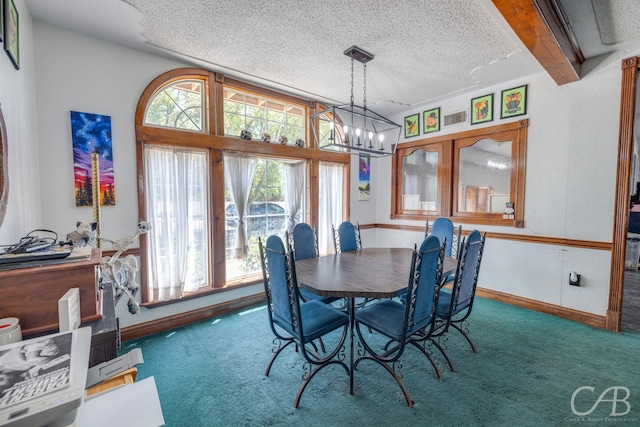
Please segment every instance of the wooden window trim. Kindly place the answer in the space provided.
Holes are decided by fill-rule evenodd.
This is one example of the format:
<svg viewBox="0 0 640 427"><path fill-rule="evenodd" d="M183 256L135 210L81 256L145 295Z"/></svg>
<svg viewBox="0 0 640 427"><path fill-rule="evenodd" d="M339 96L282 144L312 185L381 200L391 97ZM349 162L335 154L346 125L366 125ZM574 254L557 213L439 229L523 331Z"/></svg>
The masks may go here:
<svg viewBox="0 0 640 427"><path fill-rule="evenodd" d="M224 182L223 152L240 152L265 157L300 159L307 160L309 167L308 187L306 192L308 210L306 219L311 225L318 224L318 165L320 161L342 164L346 170L345 177L349 178L351 155L342 153L322 151L314 147L309 116L315 112L317 103L226 77L221 74L195 68L182 68L169 71L154 78L140 96L135 114L138 194L138 210L140 219L144 219L146 210L145 199L145 179L143 167L143 151L146 144L203 148L209 150L211 183ZM305 133L308 143L307 147L266 143L256 140L247 141L237 137L224 135L223 91L225 86L245 92L300 106L306 110L306 126ZM145 125L144 120L147 105L158 90L176 81L185 79L203 80L205 87L206 131L198 132ZM225 225L224 198L224 188L218 185L210 185L210 264L211 282L207 288L188 297L203 296L224 288L242 286L242 282L226 282L226 260L224 246ZM148 254L146 236L140 236L141 291L143 304L150 299L147 290L150 277L147 264ZM345 182L344 205L345 218L349 218L349 187ZM180 302L176 300L162 303Z"/></svg>
<svg viewBox="0 0 640 427"><path fill-rule="evenodd" d="M432 220L440 216L450 217L454 222L476 224L509 226L519 228L524 227L525 176L528 119L495 126L480 128L458 133L439 136L400 144L392 161L391 215L391 219ZM511 196L515 206L514 219L504 219L501 215L478 212L457 212L457 193L456 189L458 170L457 162L460 140L477 140L508 132L513 132L511 187ZM428 213L402 210L402 158L418 149L423 149L439 144L442 155L438 169L438 197L439 205L436 213Z"/></svg>

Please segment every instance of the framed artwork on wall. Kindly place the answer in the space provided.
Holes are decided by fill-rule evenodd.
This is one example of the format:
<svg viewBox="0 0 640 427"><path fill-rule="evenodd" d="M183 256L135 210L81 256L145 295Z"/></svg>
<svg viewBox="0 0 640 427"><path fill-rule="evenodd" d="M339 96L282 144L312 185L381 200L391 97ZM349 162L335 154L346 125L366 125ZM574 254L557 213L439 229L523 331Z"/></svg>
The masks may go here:
<svg viewBox="0 0 640 427"><path fill-rule="evenodd" d="M433 132L436 132L440 130L440 106L423 112L423 133L425 134Z"/></svg>
<svg viewBox="0 0 640 427"><path fill-rule="evenodd" d="M19 69L20 60L19 55L19 16L15 5L14 0L5 0L4 21L4 26L5 30L4 35L4 47L15 68Z"/></svg>
<svg viewBox="0 0 640 427"><path fill-rule="evenodd" d="M493 94L486 95L474 98L471 101L471 125L487 122L493 121Z"/></svg>
<svg viewBox="0 0 640 427"><path fill-rule="evenodd" d="M420 135L419 124L419 114L414 114L404 118L404 127L405 131L404 134L405 138L408 138Z"/></svg>
<svg viewBox="0 0 640 427"><path fill-rule="evenodd" d="M370 166L371 164L369 155L359 155L359 184L358 201L366 201L370 200Z"/></svg>
<svg viewBox="0 0 640 427"><path fill-rule="evenodd" d="M527 84L522 86L516 87L511 89L503 90L501 94L501 119L511 117L522 115L526 114L527 88Z"/></svg>
<svg viewBox="0 0 640 427"><path fill-rule="evenodd" d="M74 111L70 111L70 116L74 165L74 190L76 201L76 206L93 206L94 199L92 177L92 153L97 153L99 157L99 197L101 206L116 206L114 179L111 116Z"/></svg>

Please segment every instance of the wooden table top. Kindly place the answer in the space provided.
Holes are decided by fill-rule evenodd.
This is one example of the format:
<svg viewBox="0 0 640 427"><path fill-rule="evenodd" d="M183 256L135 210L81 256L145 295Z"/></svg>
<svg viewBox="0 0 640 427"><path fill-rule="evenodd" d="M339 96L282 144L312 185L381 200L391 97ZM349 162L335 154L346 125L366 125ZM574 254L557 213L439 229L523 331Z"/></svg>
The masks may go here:
<svg viewBox="0 0 640 427"><path fill-rule="evenodd" d="M405 248L367 248L360 251L353 251L296 261L295 265L298 282L301 287L322 296L380 298L390 298L402 294L408 285L413 249ZM443 275L450 274L455 271L457 261L451 257L445 256Z"/></svg>

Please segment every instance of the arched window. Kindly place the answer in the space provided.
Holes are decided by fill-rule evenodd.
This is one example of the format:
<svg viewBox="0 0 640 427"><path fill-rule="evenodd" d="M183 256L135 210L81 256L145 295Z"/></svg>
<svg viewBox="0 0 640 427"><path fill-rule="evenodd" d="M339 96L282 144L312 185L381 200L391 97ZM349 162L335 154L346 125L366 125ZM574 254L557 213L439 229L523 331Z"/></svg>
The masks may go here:
<svg viewBox="0 0 640 427"><path fill-rule="evenodd" d="M313 147L308 117L315 111L315 103L255 86L200 69L178 69L166 73L153 80L141 95L136 112L136 128L140 217L151 223L152 230L141 238L140 250L143 305L149 306L166 301L181 300L236 286L261 282L262 278L258 257L258 239L275 233L284 238L286 229L298 221L320 226L318 218L325 218L319 186L326 174L319 173L320 162L329 162L343 168L345 177L351 160L348 154L325 152ZM332 194L332 208L348 216L348 185L339 198ZM247 130L253 134L251 140L241 138L240 133ZM263 133L271 135L271 142L259 140ZM307 141L302 147L295 144L296 139ZM279 140L285 136L289 142Z"/></svg>
<svg viewBox="0 0 640 427"><path fill-rule="evenodd" d="M157 90L148 104L146 109L144 125L158 126L202 132L205 121L204 113L206 110L204 102L204 82L200 80L195 80L187 79L171 83Z"/></svg>

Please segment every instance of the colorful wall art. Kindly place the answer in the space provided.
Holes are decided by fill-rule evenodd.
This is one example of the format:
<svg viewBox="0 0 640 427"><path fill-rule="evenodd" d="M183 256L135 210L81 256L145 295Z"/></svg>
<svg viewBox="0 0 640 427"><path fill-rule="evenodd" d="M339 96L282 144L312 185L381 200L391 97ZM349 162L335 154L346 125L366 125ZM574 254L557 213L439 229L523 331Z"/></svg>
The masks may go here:
<svg viewBox="0 0 640 427"><path fill-rule="evenodd" d="M358 200L362 201L366 201L370 199L370 156L366 155L359 155L359 185Z"/></svg>
<svg viewBox="0 0 640 427"><path fill-rule="evenodd" d="M488 122L493 120L493 94L490 94L479 97L471 99L471 123L472 125L480 123Z"/></svg>
<svg viewBox="0 0 640 427"><path fill-rule="evenodd" d="M74 181L76 206L92 206L92 183L91 154L95 152L99 157L100 204L104 206L115 205L115 194L112 149L111 117L102 115L70 111L74 162Z"/></svg>
<svg viewBox="0 0 640 427"><path fill-rule="evenodd" d="M405 132L404 134L405 138L408 138L420 135L420 128L419 124L420 120L420 114L415 114L410 116L405 117L404 122L404 126Z"/></svg>
<svg viewBox="0 0 640 427"><path fill-rule="evenodd" d="M423 133L425 134L438 131L440 130L440 107L434 108L423 112Z"/></svg>
<svg viewBox="0 0 640 427"><path fill-rule="evenodd" d="M507 118L526 114L526 105L527 85L523 85L518 87L502 91L501 96L501 118Z"/></svg>

